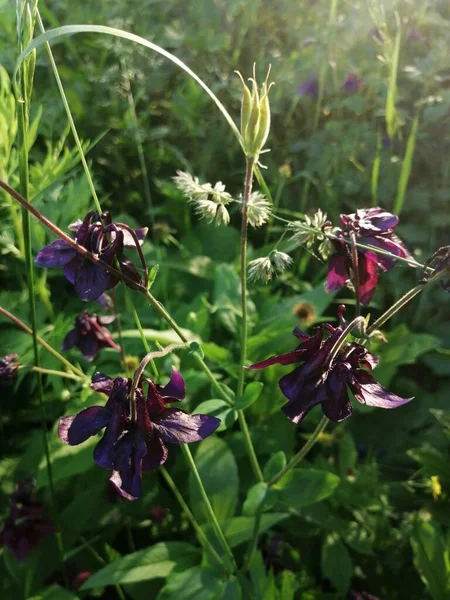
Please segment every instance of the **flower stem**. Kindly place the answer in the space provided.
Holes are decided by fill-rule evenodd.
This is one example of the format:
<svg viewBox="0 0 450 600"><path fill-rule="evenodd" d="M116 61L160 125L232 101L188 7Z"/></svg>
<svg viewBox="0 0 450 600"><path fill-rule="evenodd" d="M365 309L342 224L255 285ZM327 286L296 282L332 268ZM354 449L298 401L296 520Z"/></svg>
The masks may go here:
<svg viewBox="0 0 450 600"><path fill-rule="evenodd" d="M68 373L63 371L56 370L43 368L35 366L34 366L30 369L34 372L58 376L63 378L67 378L76 380L85 379L79 376L72 373Z"/></svg>
<svg viewBox="0 0 450 600"><path fill-rule="evenodd" d="M327 417L323 416L316 428L302 448L286 465L283 469L268 482L268 486L271 487L275 485L283 476L297 465L309 452L315 444L318 439L320 435L325 429L328 425L329 421Z"/></svg>
<svg viewBox="0 0 450 600"><path fill-rule="evenodd" d="M199 489L205 507L209 514L211 521L213 527L219 540L220 541L233 569L237 571L237 566L232 552L220 526L202 482L200 475L196 466L190 450L187 444L182 444L181 447L192 471L195 480Z"/></svg>
<svg viewBox="0 0 450 600"><path fill-rule="evenodd" d="M242 319L241 342L241 352L240 363L236 395L236 401L238 401L242 395L244 387L245 373L245 368L247 349L248 325L247 302L247 243L248 221L248 204L252 189L253 176L254 172L254 159L247 156L247 163L242 204L241 243L240 270L241 292ZM244 438L247 451L255 476L258 481L264 481L264 479L251 439L244 412L239 409L238 414L239 422Z"/></svg>
<svg viewBox="0 0 450 600"><path fill-rule="evenodd" d="M42 338L40 336L36 336L37 342L39 344L46 350L56 358L76 375L81 379L84 379L85 377L84 373L79 369L73 365ZM13 322L26 333L33 336L33 330L24 323L14 315L2 307L0 305L0 314L2 314Z"/></svg>
<svg viewBox="0 0 450 600"><path fill-rule="evenodd" d="M224 563L198 523L188 505L185 501L181 493L178 489L175 483L165 467L161 466L160 471L165 480L181 507L196 533L201 544L214 558L218 564L224 567Z"/></svg>
<svg viewBox="0 0 450 600"><path fill-rule="evenodd" d="M434 278L430 278L428 281L419 284L413 288L396 302L367 329L366 335L370 335L374 331L378 329L398 311L425 288L427 284L431 282Z"/></svg>
<svg viewBox="0 0 450 600"><path fill-rule="evenodd" d="M21 67L19 90L20 96L18 103L18 133L19 155L19 172L20 192L24 198L29 198L30 194L29 190L28 143L29 113L31 99L28 95L30 80L33 81L33 73L28 72L29 61L25 61ZM64 559L64 546L57 508L50 449L47 427L47 416L42 379L42 374L37 371L37 387L41 416L41 425L50 495L51 510L55 527L55 536L60 556L61 566L64 582L68 582ZM31 329L33 343L34 367L40 367L37 332L37 319L35 297L35 290L31 234L31 219L28 210L23 205L22 210L22 220L28 290L28 300L30 313ZM19 36L19 47L21 47L24 40ZM19 22L19 32L21 27Z"/></svg>
<svg viewBox="0 0 450 600"><path fill-rule="evenodd" d="M352 331L355 327L360 326L364 332L365 320L363 317L359 316L354 319L347 325L338 338L332 347L326 361L329 367L332 363L332 362L345 342L347 337Z"/></svg>
<svg viewBox="0 0 450 600"><path fill-rule="evenodd" d="M129 370L126 363L126 359L123 339L122 334L122 330L120 318L120 313L118 307L116 290L115 288L111 290L114 311L115 317L115 321L119 342L122 365L128 376Z"/></svg>

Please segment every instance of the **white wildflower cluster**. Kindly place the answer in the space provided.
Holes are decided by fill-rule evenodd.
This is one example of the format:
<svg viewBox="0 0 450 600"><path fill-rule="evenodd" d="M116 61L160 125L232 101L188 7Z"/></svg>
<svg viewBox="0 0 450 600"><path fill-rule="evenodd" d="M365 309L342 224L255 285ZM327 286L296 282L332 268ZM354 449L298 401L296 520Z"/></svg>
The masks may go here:
<svg viewBox="0 0 450 600"><path fill-rule="evenodd" d="M331 253L333 249L332 243L325 235L325 231L331 231L331 225L327 226L327 215L319 208L312 218L305 214L304 221L295 221L290 224L290 228L294 230L291 240L300 245L309 249L316 240L321 242L318 247L318 252L325 261Z"/></svg>
<svg viewBox="0 0 450 600"><path fill-rule="evenodd" d="M281 274L292 265L293 261L291 257L286 253L275 250L268 256L253 260L248 265L248 280L253 282L261 280L267 283L271 280L273 276Z"/></svg>
<svg viewBox="0 0 450 600"><path fill-rule="evenodd" d="M248 202L248 218L248 223L254 228L260 227L269 220L271 213L271 205L262 193L256 191L251 193ZM242 202L242 195L239 200Z"/></svg>
<svg viewBox="0 0 450 600"><path fill-rule="evenodd" d="M219 181L213 187L210 183L200 184L198 178L193 176L187 172L177 171L177 175L173 179L178 188L188 197L190 203L194 205L195 211L201 218L205 218L208 222L217 225L228 225L230 218L226 205L235 201L229 193L225 191L225 186Z"/></svg>

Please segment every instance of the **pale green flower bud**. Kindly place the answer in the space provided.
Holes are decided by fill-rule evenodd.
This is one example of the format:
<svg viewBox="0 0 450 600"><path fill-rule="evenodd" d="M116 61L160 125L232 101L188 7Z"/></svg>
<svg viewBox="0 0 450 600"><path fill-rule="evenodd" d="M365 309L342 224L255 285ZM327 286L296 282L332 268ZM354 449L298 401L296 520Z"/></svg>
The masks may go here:
<svg viewBox="0 0 450 600"><path fill-rule="evenodd" d="M254 68L254 77L249 80L253 83L251 92L245 83L241 74L236 72L240 79L243 89L243 94L241 106L241 133L243 140L244 150L247 157L257 159L268 137L270 129L270 106L268 97L270 89L273 84L266 84L270 73L270 67L266 78L259 93Z"/></svg>

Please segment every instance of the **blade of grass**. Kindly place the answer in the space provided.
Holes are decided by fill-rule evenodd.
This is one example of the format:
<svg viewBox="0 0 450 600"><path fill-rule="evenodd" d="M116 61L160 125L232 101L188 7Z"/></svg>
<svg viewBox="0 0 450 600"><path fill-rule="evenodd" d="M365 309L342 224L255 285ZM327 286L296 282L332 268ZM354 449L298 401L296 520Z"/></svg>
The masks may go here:
<svg viewBox="0 0 450 600"><path fill-rule="evenodd" d="M397 80L399 57L400 51L401 35L400 20L398 15L396 12L397 31L394 42L392 54L389 58L389 78L386 102L386 122L387 132L391 140L396 133L397 127L396 97L397 95Z"/></svg>
<svg viewBox="0 0 450 600"><path fill-rule="evenodd" d="M406 191L412 169L412 165L414 156L419 120L419 114L416 114L408 139L406 149L399 180L396 198L394 203L393 214L400 215L404 203Z"/></svg>
<svg viewBox="0 0 450 600"><path fill-rule="evenodd" d="M371 187L372 205L373 207L377 206L378 187L381 158L381 145L382 147L381 139L381 135L382 134L378 133L377 138L376 153L372 169L371 182Z"/></svg>

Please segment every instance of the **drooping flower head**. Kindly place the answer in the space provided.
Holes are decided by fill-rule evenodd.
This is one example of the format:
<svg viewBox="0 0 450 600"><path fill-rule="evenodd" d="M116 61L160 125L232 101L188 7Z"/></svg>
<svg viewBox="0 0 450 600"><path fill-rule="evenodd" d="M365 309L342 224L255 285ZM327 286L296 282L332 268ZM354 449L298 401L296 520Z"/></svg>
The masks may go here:
<svg viewBox="0 0 450 600"><path fill-rule="evenodd" d="M281 408L288 418L296 424L301 422L305 416L314 406L321 404L323 413L332 421L339 422L351 416L353 410L348 394L349 388L359 403L384 408L394 408L408 402L413 398L403 399L383 388L369 372L378 365L378 358L361 345L355 342L345 343L336 354L334 351L335 345L346 327L342 315L344 307L341 307L339 316L341 321L339 328L326 323L317 328L312 336L301 331L297 326L292 333L302 342L295 350L268 359L252 365L249 369L259 369L268 367L274 364L290 365L296 363L302 363L291 372L280 379L279 385L283 394L289 401ZM329 332L329 337L325 338L325 331Z"/></svg>
<svg viewBox="0 0 450 600"><path fill-rule="evenodd" d="M67 350L75 346L80 350L86 360L93 361L102 347L109 347L119 352L120 347L115 343L105 325L109 324L115 320L115 316L99 316L95 314L92 315L85 310L81 315L77 316L74 323L74 327L66 336L63 342L62 349Z"/></svg>
<svg viewBox="0 0 450 600"><path fill-rule="evenodd" d="M423 277L422 281L425 282L432 277L438 276L442 278L440 282L441 287L446 291L450 293L450 246L443 246L436 251L431 258L430 258L425 262L423 272Z"/></svg>
<svg viewBox="0 0 450 600"><path fill-rule="evenodd" d="M103 436L94 449L94 461L101 467L112 471L110 480L121 496L129 500L134 500L140 496L142 471L150 471L159 467L166 461L168 453L165 443L181 444L199 441L211 435L220 424L220 420L214 417L200 414L190 415L179 409L167 406L182 400L185 395L185 383L180 373L174 369L170 380L164 387L148 379L142 379L136 389L135 402L135 410L130 410L131 379L119 377L113 379L99 372L94 375L91 386L96 391L109 396L105 406L95 406L85 409L76 415L60 418L58 434L63 442L70 445L78 445L105 428Z"/></svg>
<svg viewBox="0 0 450 600"><path fill-rule="evenodd" d="M357 242L375 247L387 252L394 256L388 256L373 250L365 249L358 247L357 251L358 257L359 293L360 300L365 304L369 303L377 286L378 280L377 266L386 271L393 268L396 256L410 259L411 255L404 244L393 231L398 223L398 217L379 207L367 209L360 209L355 213L340 216L342 228L339 233L341 240L332 240L335 251L328 260L327 291L334 291L343 287L350 278L352 263L350 246L345 242L350 239L350 235L354 234Z"/></svg>
<svg viewBox="0 0 450 600"><path fill-rule="evenodd" d="M20 365L15 359L19 356L16 354L9 354L0 359L0 386L7 386L13 383L17 376L17 372Z"/></svg>
<svg viewBox="0 0 450 600"><path fill-rule="evenodd" d="M364 81L356 72L350 71L346 76L342 86L343 91L349 94L353 94L357 92L360 88L360 87L364 85Z"/></svg>
<svg viewBox="0 0 450 600"><path fill-rule="evenodd" d="M10 508L10 512L8 516L4 521L3 528L0 533L0 546L5 546L23 564L29 551L33 548L37 546L45 535L53 530L53 526L46 518L43 504L36 500L34 486L31 480L27 479L18 482L9 502Z"/></svg>
<svg viewBox="0 0 450 600"><path fill-rule="evenodd" d="M137 284L141 283L141 276L130 260L124 256L124 247L136 247L136 243L130 231L124 224L113 224L109 213L104 213L100 216L95 211L91 211L84 217L83 221L79 220L69 225L69 229L73 232L75 241L112 267L117 259L120 270ZM80 298L86 301L96 300L119 283L119 279L100 266L81 255L64 240L59 239L46 245L37 255L35 261L39 265L46 268L63 267L65 277L73 284ZM142 245L147 229L143 228L134 231L138 241Z"/></svg>
<svg viewBox="0 0 450 600"><path fill-rule="evenodd" d="M319 88L319 81L317 76L313 75L300 85L298 89L298 95L308 96L315 100L318 96Z"/></svg>

